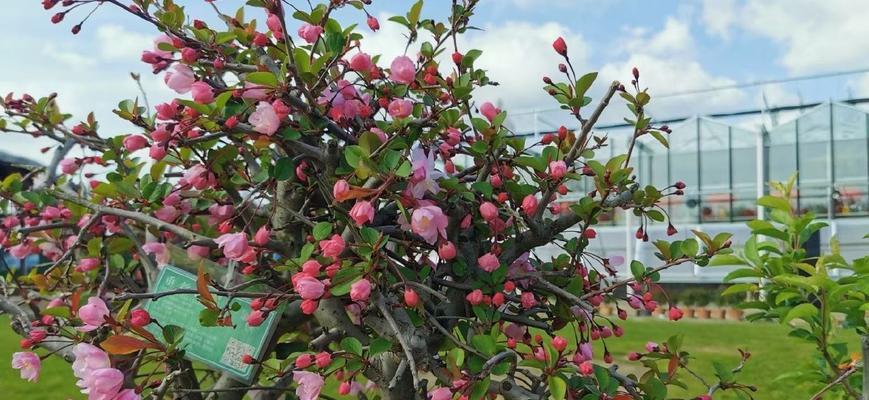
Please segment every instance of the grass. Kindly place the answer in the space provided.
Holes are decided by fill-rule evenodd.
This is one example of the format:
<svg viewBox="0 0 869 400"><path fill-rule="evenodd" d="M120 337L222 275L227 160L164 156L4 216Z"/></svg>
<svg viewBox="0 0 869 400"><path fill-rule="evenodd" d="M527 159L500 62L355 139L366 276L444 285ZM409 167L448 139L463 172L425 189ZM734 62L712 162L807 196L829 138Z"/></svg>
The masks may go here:
<svg viewBox="0 0 869 400"><path fill-rule="evenodd" d="M647 340L663 342L670 336L681 333L685 334L683 347L695 357L689 366L708 380L715 380L711 360L718 360L729 366L736 365L739 359L737 347L753 353L751 359L739 377L740 382L758 386L757 399L772 400L809 398L821 385L813 382L774 381L778 375L812 363L815 352L812 344L787 336L788 327L766 323L746 323L690 320L675 322L647 319L637 319L623 323L625 336L608 341L608 345L616 360L624 360L629 351L641 351ZM17 372L9 367L12 353L18 351L18 337L9 329L8 317L2 316L0 320L0 398L16 399L25 398L30 400L81 399L85 398L77 390L69 365L60 359L51 357L43 362L43 368L38 384L19 380ZM676 388L670 392L670 398L690 398L702 392L704 387L692 377L685 377L684 381L690 386L688 391ZM851 335L844 338L852 349L856 348L858 337ZM623 372L628 372L635 363L621 362ZM716 396L715 400L736 398L726 392Z"/></svg>

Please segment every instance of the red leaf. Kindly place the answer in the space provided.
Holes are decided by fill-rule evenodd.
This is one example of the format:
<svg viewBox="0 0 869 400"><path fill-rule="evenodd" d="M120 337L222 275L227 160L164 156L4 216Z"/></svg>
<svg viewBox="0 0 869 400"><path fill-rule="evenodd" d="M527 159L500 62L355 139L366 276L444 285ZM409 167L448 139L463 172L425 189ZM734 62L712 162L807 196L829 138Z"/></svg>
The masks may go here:
<svg viewBox="0 0 869 400"><path fill-rule="evenodd" d="M160 349L157 345L133 337L122 335L114 335L109 337L101 343L101 347L109 353L117 355L128 354L144 349L150 348L155 349Z"/></svg>
<svg viewBox="0 0 869 400"><path fill-rule="evenodd" d="M200 296L200 302L205 306L210 309L216 309L216 302L213 297L208 288L208 283L209 277L207 273L205 273L203 264L201 262L198 269L197 284L197 290Z"/></svg>

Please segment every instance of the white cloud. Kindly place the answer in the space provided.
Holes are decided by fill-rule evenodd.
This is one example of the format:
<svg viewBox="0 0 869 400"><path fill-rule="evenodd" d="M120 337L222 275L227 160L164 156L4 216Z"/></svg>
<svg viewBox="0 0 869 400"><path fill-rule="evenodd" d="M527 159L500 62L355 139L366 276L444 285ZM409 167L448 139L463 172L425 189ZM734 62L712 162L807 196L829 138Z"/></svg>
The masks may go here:
<svg viewBox="0 0 869 400"><path fill-rule="evenodd" d="M122 26L114 24L107 24L97 28L96 34L100 47L100 53L103 59L108 60L137 60L142 51L153 47L152 38L146 35L130 31Z"/></svg>
<svg viewBox="0 0 869 400"><path fill-rule="evenodd" d="M732 9L715 0L705 2L704 17L708 29L726 36L730 27L737 26L751 33L771 39L785 48L778 62L792 73L808 73L820 71L845 69L869 64L869 25L865 21L864 4L850 0L773 0L748 2L739 7L732 17L726 14L733 11L724 11L722 19L716 19L715 12Z"/></svg>
<svg viewBox="0 0 869 400"><path fill-rule="evenodd" d="M673 17L668 17L662 30L651 36L650 37L648 29L637 29L627 32L631 36L626 42L623 49L624 52L629 54L636 53L645 53L659 55L665 55L669 57L692 57L694 51L695 43L688 24Z"/></svg>
<svg viewBox="0 0 869 400"><path fill-rule="evenodd" d="M76 69L81 69L93 66L97 63L93 58L71 51L58 49L54 44L46 43L42 48L41 55L47 57L63 64L64 67L68 67Z"/></svg>
<svg viewBox="0 0 869 400"><path fill-rule="evenodd" d="M736 21L738 8L735 0L704 0L702 6L702 12L701 17L707 33L720 37L726 40L729 39L730 28Z"/></svg>
<svg viewBox="0 0 869 400"><path fill-rule="evenodd" d="M607 63L600 69L603 81L619 80L627 86L632 78L630 74L633 67L637 67L640 72L641 88L648 88L653 100L648 110L655 117L662 118L682 116L687 112L698 114L729 109L744 103L746 95L742 90L724 90L694 95L656 98L656 94L672 93L733 84L733 79L709 73L696 57L695 44L690 26L687 22L670 17L666 21L662 29L652 34L645 30L628 30L624 50L628 58ZM619 120L624 112L622 108L606 113L610 121Z"/></svg>

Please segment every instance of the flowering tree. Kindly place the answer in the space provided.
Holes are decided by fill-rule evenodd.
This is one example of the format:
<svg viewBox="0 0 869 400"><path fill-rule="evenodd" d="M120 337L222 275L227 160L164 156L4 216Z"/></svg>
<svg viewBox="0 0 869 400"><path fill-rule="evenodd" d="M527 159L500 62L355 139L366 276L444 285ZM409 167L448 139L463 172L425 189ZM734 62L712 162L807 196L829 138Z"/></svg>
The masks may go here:
<svg viewBox="0 0 869 400"><path fill-rule="evenodd" d="M660 307L650 293L663 270L685 262L706 264L711 256L729 250L729 234L656 242L660 265L629 264L633 277L618 279L615 268L621 261L601 257L587 250L600 217L621 208L641 218L636 239L649 241L646 224L668 220L660 200L682 194L682 182L659 189L637 181L630 163L635 142L651 137L667 147L669 128L653 125L644 110L650 99L635 68L630 86L612 82L595 104L587 94L597 74L576 75L564 39L556 38L552 48L565 59L558 78L543 77L543 89L576 120L576 131L564 127L532 143L505 127L506 112L472 98L475 88L493 84L476 63L482 51L458 48L456 37L468 31L477 0L453 0L446 22L421 18L422 1L413 4L405 15L389 19L407 28L407 54L388 61L366 53L364 33L331 17L335 10L349 6L360 10L370 31L379 29L379 21L365 10L369 1L334 1L300 9L275 0L247 1L266 21L248 20L243 9L230 16L210 2L224 26L211 26L186 14L173 0L133 0L131 5L105 0L95 6L117 6L162 33L141 57L180 97L150 110L138 100L123 100L114 112L137 128L137 134L103 137L93 116L75 124L57 108L55 97L5 96L0 129L57 141L55 162L46 171L9 175L0 187L5 216L0 234L4 249L20 260L37 253L49 261L28 273L10 273L3 286L2 309L12 315L24 349L40 347L73 362L73 373L90 399L199 398L277 398L292 390L303 400L316 399L323 388L342 395L378 394L382 399L579 398L666 398L668 385L680 385L689 358L678 336L629 356L645 373L621 374L605 344L624 334L618 320L601 315L596 308L626 286L617 318L627 319L627 307L650 310ZM194 369L181 342L186 327L152 317L141 304L170 296L195 296L201 306L193 310L203 327L258 326L277 313L281 320L264 356L237 353L240 362L260 368L256 383L244 384L223 371ZM626 102L634 132L628 152L609 160L595 160L595 151L609 145L607 137L593 133L596 121L617 94ZM170 264L196 273L196 288L154 291L158 272ZM93 0L43 0L57 24ZM14 355L13 365L28 380L38 377L40 355L24 350ZM747 390L724 371L701 399L723 389ZM592 182L594 190L563 201L578 181ZM233 319L239 303L220 299L249 299L250 313ZM533 251L542 245L561 250L556 256L540 260ZM71 146L86 148L92 157L63 158ZM670 305L669 318L679 320L682 311Z"/></svg>

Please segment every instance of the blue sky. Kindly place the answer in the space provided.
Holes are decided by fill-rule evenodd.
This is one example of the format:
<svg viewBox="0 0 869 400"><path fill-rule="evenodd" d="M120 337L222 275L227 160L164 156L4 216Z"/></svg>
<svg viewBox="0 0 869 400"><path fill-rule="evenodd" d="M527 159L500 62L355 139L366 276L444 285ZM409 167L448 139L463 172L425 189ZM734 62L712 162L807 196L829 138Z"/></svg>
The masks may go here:
<svg viewBox="0 0 869 400"><path fill-rule="evenodd" d="M496 101L512 112L515 125L524 128L531 126L527 110L550 110L554 104L540 89L542 75L556 75L558 59L549 45L556 36L565 36L576 68L583 71L600 71L599 88L612 79L629 80L631 67L639 66L643 81L653 95L744 82L869 67L869 11L858 0L770 0L764 1L716 0L695 1L483 0L473 24L483 29L464 38L460 47L483 49L482 64L502 86L481 90L479 100ZM26 92L39 96L58 91L62 107L80 118L93 109L101 120L104 135L131 133L130 128L109 112L121 100L140 95L128 73L140 73L152 104L169 99L172 95L137 57L155 35L153 28L107 6L95 13L76 37L68 30L84 16L85 7L56 26L50 23L51 12L43 11L37 1L4 1L0 8L0 50L7 60L0 65L0 92ZM760 107L762 92L773 106L869 95L869 75L865 74L668 98L653 102L652 113L663 118ZM400 27L385 20L390 15L405 11L410 2L393 0L375 0L371 12L381 18L382 31L369 36L362 49L372 53L383 52L387 60L403 51ZM41 158L38 149L46 144L36 141L23 145L21 141L0 136L0 146L13 147L29 157ZM188 14L211 21L213 14L203 0L175 0L188 7ZM426 17L444 17L448 0L428 0L423 12ZM343 24L364 23L363 15L351 9L336 15ZM541 126L563 122L561 113L546 111L539 113ZM215 4L228 13L243 4L241 0L215 0ZM607 113L606 118L615 122L623 115L621 107ZM751 120L740 124L757 124L762 121ZM302 8L306 1L293 1Z"/></svg>

